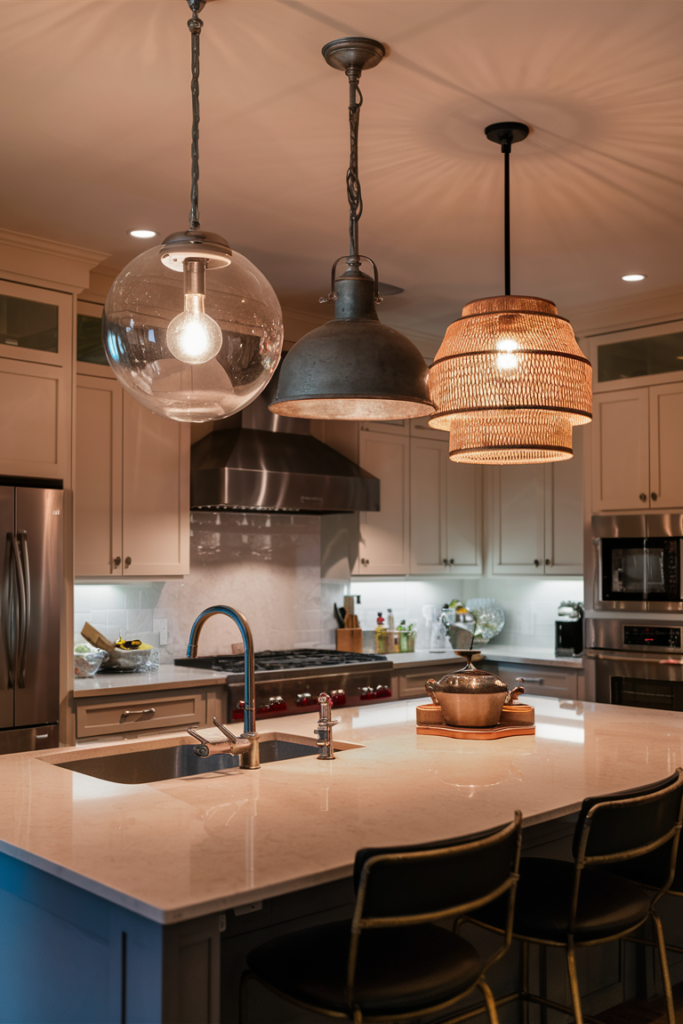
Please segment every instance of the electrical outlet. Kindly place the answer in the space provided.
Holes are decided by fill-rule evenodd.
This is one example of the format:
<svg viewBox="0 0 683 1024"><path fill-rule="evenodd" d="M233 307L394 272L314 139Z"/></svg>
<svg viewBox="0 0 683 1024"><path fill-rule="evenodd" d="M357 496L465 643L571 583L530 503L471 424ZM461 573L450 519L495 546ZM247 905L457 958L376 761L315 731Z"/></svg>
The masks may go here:
<svg viewBox="0 0 683 1024"><path fill-rule="evenodd" d="M168 643L168 619L153 619L153 632L159 634L159 646L166 646Z"/></svg>

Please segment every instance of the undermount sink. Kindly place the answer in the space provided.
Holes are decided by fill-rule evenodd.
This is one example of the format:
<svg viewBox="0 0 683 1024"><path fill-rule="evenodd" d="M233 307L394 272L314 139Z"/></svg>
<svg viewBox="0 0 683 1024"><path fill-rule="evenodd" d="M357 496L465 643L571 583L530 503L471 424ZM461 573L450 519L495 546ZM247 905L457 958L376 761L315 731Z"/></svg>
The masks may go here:
<svg viewBox="0 0 683 1024"><path fill-rule="evenodd" d="M214 772L239 767L239 760L237 756L226 753L217 754L204 758L194 755L194 744L179 745L81 758L58 762L58 767L112 782L127 784L142 784ZM302 757L317 755L318 749L315 743L298 743L299 737L289 739L276 738L260 740L260 758L262 764Z"/></svg>

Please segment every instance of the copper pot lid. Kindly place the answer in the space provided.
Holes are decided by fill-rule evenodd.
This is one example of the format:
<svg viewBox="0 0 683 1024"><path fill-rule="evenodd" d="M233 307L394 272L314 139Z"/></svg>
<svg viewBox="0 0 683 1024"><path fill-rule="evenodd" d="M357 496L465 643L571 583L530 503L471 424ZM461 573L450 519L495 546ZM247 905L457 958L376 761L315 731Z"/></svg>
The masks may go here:
<svg viewBox="0 0 683 1024"><path fill-rule="evenodd" d="M476 668L472 663L472 658L481 652L477 650L458 650L454 653L468 661L466 666L445 675L434 685L434 690L449 693L469 693L486 694L507 692L507 687L505 683L490 672Z"/></svg>

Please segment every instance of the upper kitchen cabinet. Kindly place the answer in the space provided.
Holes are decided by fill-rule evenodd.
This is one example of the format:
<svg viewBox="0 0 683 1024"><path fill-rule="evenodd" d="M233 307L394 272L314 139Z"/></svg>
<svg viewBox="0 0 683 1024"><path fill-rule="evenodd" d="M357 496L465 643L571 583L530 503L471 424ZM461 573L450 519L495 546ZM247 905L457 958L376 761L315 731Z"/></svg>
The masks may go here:
<svg viewBox="0 0 683 1024"><path fill-rule="evenodd" d="M683 428L683 380L674 383L606 392L596 395L594 401L593 452L593 511L642 511L648 509L683 507L683 455L680 444Z"/></svg>
<svg viewBox="0 0 683 1024"><path fill-rule="evenodd" d="M492 573L504 575L581 575L583 570L582 457L583 439L579 428L573 432L574 457L570 460L544 465L490 467L490 476Z"/></svg>
<svg viewBox="0 0 683 1024"><path fill-rule="evenodd" d="M545 551L544 544L545 518L545 470L544 465L495 466L490 468L491 490L492 570L494 574L506 574L543 575Z"/></svg>
<svg viewBox="0 0 683 1024"><path fill-rule="evenodd" d="M173 576L189 573L189 466L190 426L156 416L126 394L108 369L80 364L77 380L74 506L75 510L75 574L80 577L129 576Z"/></svg>
<svg viewBox="0 0 683 1024"><path fill-rule="evenodd" d="M60 479L69 484L71 432L73 296L62 292L0 280L0 437L0 475Z"/></svg>
<svg viewBox="0 0 683 1024"><path fill-rule="evenodd" d="M363 575L405 575L410 573L410 540L409 525L410 503L410 439L407 432L393 432L383 429L394 424L378 423L378 430L360 430L359 461L361 467L380 479L380 512L360 512L359 554L353 573Z"/></svg>
<svg viewBox="0 0 683 1024"><path fill-rule="evenodd" d="M410 545L411 551L410 572L418 575L433 574L481 575L482 569L481 520L481 467L453 463L448 457L448 444L441 433L428 428L430 436L419 436L427 432L418 427L411 438L410 447Z"/></svg>

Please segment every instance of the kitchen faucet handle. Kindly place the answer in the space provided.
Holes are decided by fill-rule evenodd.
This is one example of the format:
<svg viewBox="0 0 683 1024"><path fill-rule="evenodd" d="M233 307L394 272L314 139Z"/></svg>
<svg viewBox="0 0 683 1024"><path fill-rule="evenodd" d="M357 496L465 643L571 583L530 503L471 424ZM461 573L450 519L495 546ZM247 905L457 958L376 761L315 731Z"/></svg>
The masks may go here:
<svg viewBox="0 0 683 1024"><path fill-rule="evenodd" d="M232 733L214 716L213 721L214 726L220 730L226 738L230 740L231 742L236 743L239 738Z"/></svg>

